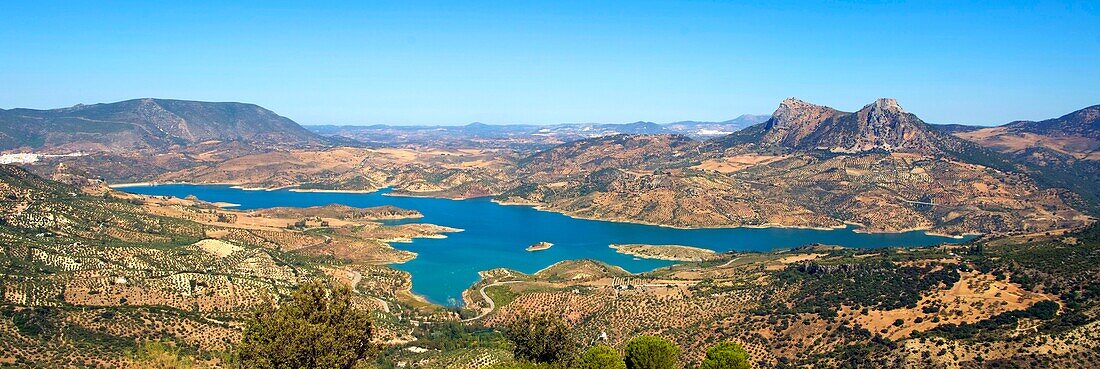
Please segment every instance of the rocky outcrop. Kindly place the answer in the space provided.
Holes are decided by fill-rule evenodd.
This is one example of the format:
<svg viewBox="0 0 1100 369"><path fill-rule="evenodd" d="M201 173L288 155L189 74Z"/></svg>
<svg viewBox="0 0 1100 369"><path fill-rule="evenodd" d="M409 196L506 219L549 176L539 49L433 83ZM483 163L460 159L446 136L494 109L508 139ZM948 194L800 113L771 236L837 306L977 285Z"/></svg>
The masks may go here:
<svg viewBox="0 0 1100 369"><path fill-rule="evenodd" d="M935 130L919 118L901 108L896 99L880 98L856 112L847 112L813 104L794 98L789 98L781 103L768 121L719 141L728 146L747 143L775 146L797 150L819 150L847 153L875 151L900 152L913 152L927 154L938 154L944 151L938 147L944 144L943 140L954 140Z"/></svg>
<svg viewBox="0 0 1100 369"><path fill-rule="evenodd" d="M765 123L758 143L797 149L854 153L878 150L889 151L907 151L925 153L938 153L937 143L939 134L914 115L903 110L895 99L881 98L854 113L842 112L832 108L812 104L792 98L783 101L770 120Z"/></svg>

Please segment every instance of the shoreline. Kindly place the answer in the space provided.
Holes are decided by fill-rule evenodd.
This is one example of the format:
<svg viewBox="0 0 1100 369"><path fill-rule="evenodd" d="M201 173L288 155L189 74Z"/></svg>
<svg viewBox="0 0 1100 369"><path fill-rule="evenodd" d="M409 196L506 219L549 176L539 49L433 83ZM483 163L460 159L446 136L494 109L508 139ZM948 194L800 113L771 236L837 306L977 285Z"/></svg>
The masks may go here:
<svg viewBox="0 0 1100 369"><path fill-rule="evenodd" d="M683 230L730 229L738 228L759 229L785 229L829 231L851 229L853 233L868 234L900 234L920 231L927 236L957 239L964 239L968 236L980 236L985 234L978 232L967 232L960 235L956 235L934 232L925 227L904 229L895 231L875 230L868 230L864 224L846 221L841 221L842 225L830 227L795 226L772 223L767 223L759 225L730 225L708 226L678 226L632 220L594 218L572 214L562 211L549 209L538 203L512 202L494 199L490 201L503 206L525 206L541 211L560 214L575 219L644 225Z"/></svg>
<svg viewBox="0 0 1100 369"><path fill-rule="evenodd" d="M534 252L547 250L554 246L554 243L543 241L538 243L531 245L524 249L529 252Z"/></svg>
<svg viewBox="0 0 1100 369"><path fill-rule="evenodd" d="M230 188L248 191L275 191L285 189L292 188L295 186L287 186L267 188L257 187L246 187L242 185L234 185L230 187Z"/></svg>
<svg viewBox="0 0 1100 369"><path fill-rule="evenodd" d="M926 235L936 237L941 237L955 239L963 239L967 236L981 236L983 233L971 232L967 232L960 235L955 235L931 231L931 228L925 227L919 227L909 228L897 231L867 230L866 226L859 223L849 222L845 222L846 224L850 224L857 227L852 232L864 234L896 234L914 232L921 232Z"/></svg>
<svg viewBox="0 0 1100 369"><path fill-rule="evenodd" d="M900 234L921 231L928 236L946 238L957 240L964 239L968 236L982 236L980 232L967 232L960 235L953 235L934 232L925 227L905 229L896 231L874 230L867 230L865 226L856 222L842 221L840 225L829 227L794 226L771 223L756 225L679 226L633 220L617 219L603 219L583 216L557 210L550 209L541 204L535 203L504 201L493 199L489 201L502 206L526 206L538 211L560 214L574 219L643 225L685 230L726 229L742 228L751 229L784 229L830 231L851 229L853 233L870 234ZM295 192L340 193L358 194L373 193L383 190L335 190L313 189L299 189L294 186L286 186L274 188L250 188L234 183L144 182L132 182L107 185L112 188L155 186L163 184L208 185L231 185L231 188L252 191L272 191L284 189ZM459 201L490 196L468 197L447 197L409 193L397 193L391 191L382 193L382 196L441 199Z"/></svg>
<svg viewBox="0 0 1100 369"><path fill-rule="evenodd" d="M516 202L500 201L493 199L491 201L499 205L506 206L523 206L530 207L538 211L560 214L574 219L643 225L682 230L732 229L738 228L761 229L768 229L772 228L783 229L797 229L827 231L842 230L850 228L847 224L829 227L790 226L772 223L768 223L761 225L729 225L707 226L678 226L633 220L615 219L604 219L581 216L547 208L539 204L524 203ZM903 232L885 232L888 233L905 233Z"/></svg>
<svg viewBox="0 0 1100 369"><path fill-rule="evenodd" d="M126 183L108 184L108 187L114 189L120 188L139 187L150 187L159 185L159 183L153 182L128 182Z"/></svg>
<svg viewBox="0 0 1100 369"><path fill-rule="evenodd" d="M310 193L340 193L359 194L363 194L374 193L380 190L341 190L319 189L305 189L294 187L288 189L289 192Z"/></svg>
<svg viewBox="0 0 1100 369"><path fill-rule="evenodd" d="M404 197L413 198L426 198L433 199L452 200L457 201L466 200L470 200L485 197L491 197L491 195L484 196L468 197L446 197L440 196L422 195L413 193L405 192L395 192L391 190L391 191L383 193L382 196Z"/></svg>

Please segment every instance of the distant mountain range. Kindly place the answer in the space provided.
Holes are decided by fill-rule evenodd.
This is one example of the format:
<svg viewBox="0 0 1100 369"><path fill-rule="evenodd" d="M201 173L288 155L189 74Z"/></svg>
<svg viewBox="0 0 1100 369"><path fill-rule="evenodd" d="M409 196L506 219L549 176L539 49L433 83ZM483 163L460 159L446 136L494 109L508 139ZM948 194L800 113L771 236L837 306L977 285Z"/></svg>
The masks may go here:
<svg viewBox="0 0 1100 369"><path fill-rule="evenodd" d="M0 150L28 149L35 150L114 152L154 149L160 150L212 141L235 142L251 145L278 147L303 147L323 144L326 139L303 128L295 122L256 105L230 102L204 102L145 98L105 104L79 105L68 108L45 110L23 109L0 110Z"/></svg>
<svg viewBox="0 0 1100 369"><path fill-rule="evenodd" d="M312 126L306 129L289 119L253 104L144 99L48 110L18 109L0 110L0 149L6 153L65 154L83 152L89 155L74 157L47 156L10 158L7 162L23 162L42 174L51 174L62 161L75 170L115 182L151 180L203 165L218 173L221 163L246 156L295 150L317 152L340 146L508 150L491 156L502 166L476 176L451 168L455 178L479 178L483 181L462 194L502 194L496 190L512 186L499 180L515 175L561 180L559 173L599 172L598 182L620 175L605 170L650 171L687 167L710 168L741 177L743 169L776 165L772 158L802 157L807 160L832 162L835 155L905 154L977 165L1007 173L1026 173L1042 187L1071 189L1078 197L1059 195L1075 208L1100 214L1100 192L1094 184L1100 182L1100 139L1097 127L1100 106L1089 107L1058 118L1035 122L1019 121L996 127L928 124L905 110L894 99L879 99L855 112L845 112L792 98L784 100L771 116L745 115L723 122L684 121L668 123L638 122L622 124L492 125L475 122L464 126ZM543 201L530 195L534 182L507 192L518 201ZM748 224L770 221L759 216L755 218L706 220L715 225ZM284 174L285 182L318 180L317 174ZM647 218L647 222L691 226L693 221ZM801 181L799 172L777 167L775 172ZM916 170L910 162L889 170ZM230 171L218 176L225 181L234 180ZM334 181L346 173L325 173ZM812 220L802 222L818 226L829 221ZM376 177L369 183L387 182ZM759 215L772 211L760 208ZM834 171L818 175L835 176ZM636 215L620 215L627 220Z"/></svg>
<svg viewBox="0 0 1100 369"><path fill-rule="evenodd" d="M582 139L623 134L680 134L697 139L705 139L729 134L769 119L764 115L743 115L734 119L718 122L692 121L682 121L662 124L642 121L622 124L596 123L578 123L543 125L513 124L493 125L476 123L460 126L396 126L386 125L352 126L323 125L306 127L319 134L332 137L343 137L377 145L423 145L453 147L505 147L521 149L542 148Z"/></svg>

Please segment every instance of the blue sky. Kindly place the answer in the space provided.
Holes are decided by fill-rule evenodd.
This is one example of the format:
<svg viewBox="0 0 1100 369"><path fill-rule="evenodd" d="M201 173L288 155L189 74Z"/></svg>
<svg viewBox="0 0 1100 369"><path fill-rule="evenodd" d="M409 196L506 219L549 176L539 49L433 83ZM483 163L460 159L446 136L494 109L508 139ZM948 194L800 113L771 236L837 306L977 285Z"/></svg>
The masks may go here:
<svg viewBox="0 0 1100 369"><path fill-rule="evenodd" d="M1100 1L1077 2L1007 1L776 2L772 3L703 1L684 2L520 1L482 2L255 2L191 1L179 3L3 1L0 10L0 108L47 108L148 97L257 103L304 124L404 124L529 123L725 120L744 113L771 113L782 99L791 96L851 111L879 97L896 97L903 107L930 122L984 124L1053 117L1100 102Z"/></svg>

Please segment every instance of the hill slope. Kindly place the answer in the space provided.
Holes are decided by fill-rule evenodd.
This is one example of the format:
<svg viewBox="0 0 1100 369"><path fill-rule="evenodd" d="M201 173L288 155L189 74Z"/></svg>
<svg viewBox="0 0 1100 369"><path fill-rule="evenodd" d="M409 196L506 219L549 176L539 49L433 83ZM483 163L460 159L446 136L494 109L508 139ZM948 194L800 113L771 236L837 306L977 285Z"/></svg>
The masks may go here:
<svg viewBox="0 0 1100 369"><path fill-rule="evenodd" d="M230 102L204 102L145 98L112 103L85 105L49 110L15 109L0 111L0 150L23 149L65 151L117 152L152 149L159 150L211 141L236 141L254 145L283 146L306 146L323 144L324 139L300 126L295 122L256 105Z"/></svg>
<svg viewBox="0 0 1100 369"><path fill-rule="evenodd" d="M1094 214L1100 214L1100 185L1100 131L1100 105L1095 105L1056 118L1039 121L1016 121L1001 126L953 133L958 137L971 141L1006 155L1043 185L1067 188L1083 197L1075 202L1078 207L1088 210Z"/></svg>
<svg viewBox="0 0 1100 369"><path fill-rule="evenodd" d="M502 202L531 204L581 217L631 221L682 227L765 226L831 228L853 223L862 225L866 231L887 232L922 230L951 234L982 233L1053 229L1083 224L1088 219L1065 203L1063 190L1041 188L1025 176L1019 175L1009 158L968 141L938 131L904 110L892 99L880 99L856 112L844 112L787 98L768 121L727 136L701 143L671 136L624 135L577 141L529 156L518 163L519 185L497 197Z"/></svg>

